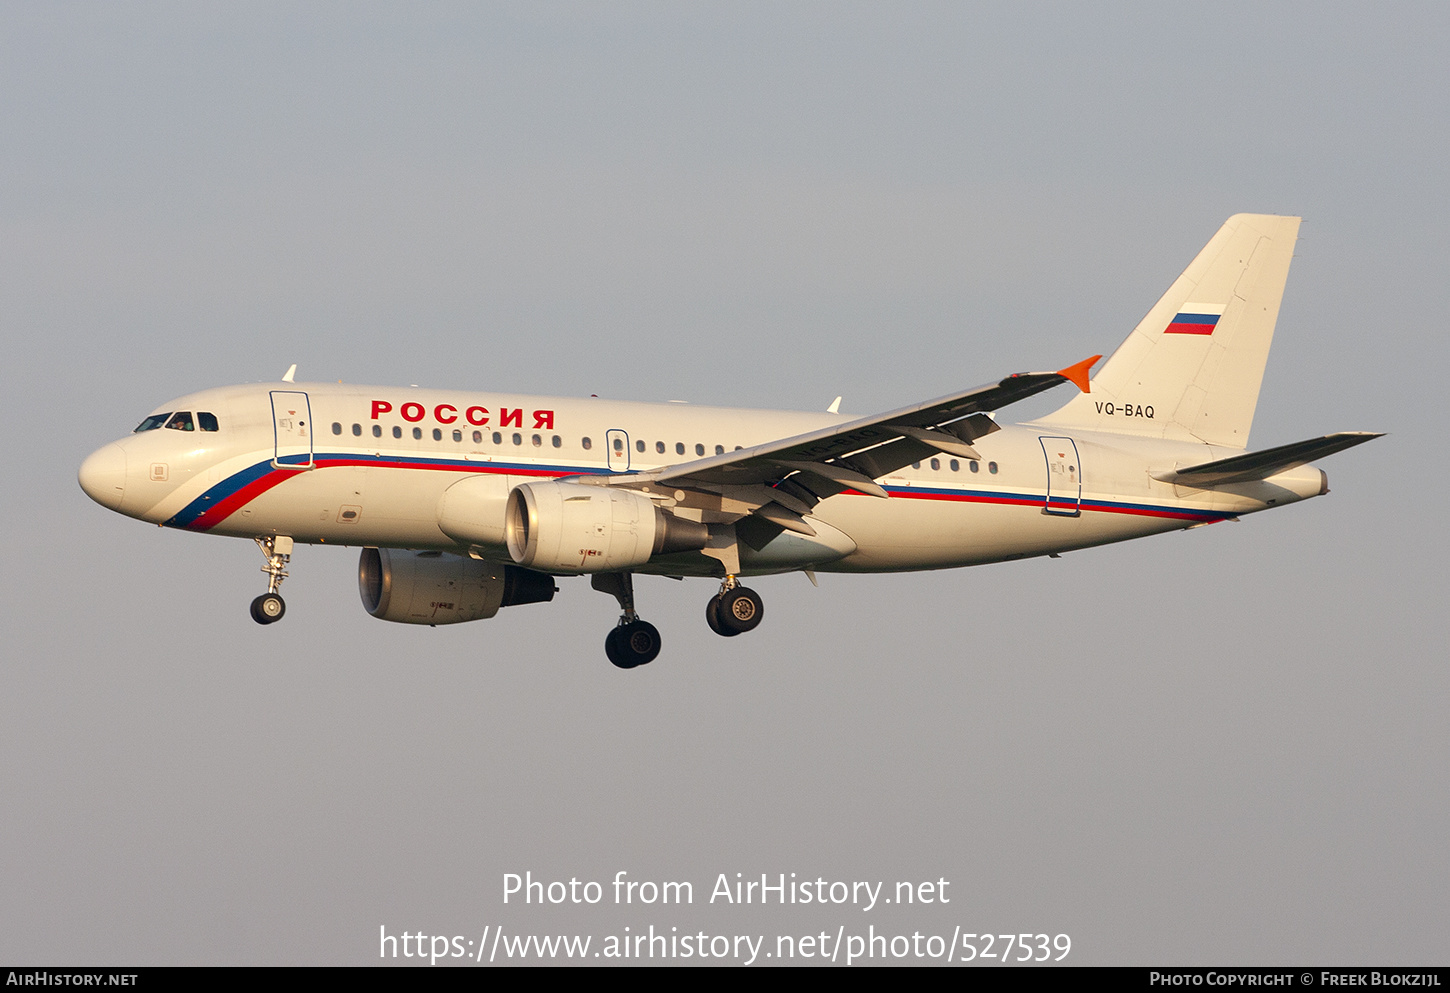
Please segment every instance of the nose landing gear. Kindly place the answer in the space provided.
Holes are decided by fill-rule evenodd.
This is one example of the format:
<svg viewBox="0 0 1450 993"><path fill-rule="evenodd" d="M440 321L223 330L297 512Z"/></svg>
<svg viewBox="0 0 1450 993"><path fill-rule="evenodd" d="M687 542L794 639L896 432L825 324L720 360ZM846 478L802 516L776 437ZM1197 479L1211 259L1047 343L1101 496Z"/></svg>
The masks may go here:
<svg viewBox="0 0 1450 993"><path fill-rule="evenodd" d="M261 568L269 577L269 591L253 600L250 609L252 618L259 624L272 624L285 615L285 602L278 593L281 583L287 576L286 568L293 548L293 538L279 535L262 537L254 539L268 562Z"/></svg>

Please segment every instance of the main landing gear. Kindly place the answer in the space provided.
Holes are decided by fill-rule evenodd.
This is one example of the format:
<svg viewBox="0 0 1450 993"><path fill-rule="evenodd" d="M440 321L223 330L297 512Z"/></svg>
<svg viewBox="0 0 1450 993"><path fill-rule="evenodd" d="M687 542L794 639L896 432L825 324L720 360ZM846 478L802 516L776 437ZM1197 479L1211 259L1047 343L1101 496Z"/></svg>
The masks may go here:
<svg viewBox="0 0 1450 993"><path fill-rule="evenodd" d="M620 604L622 614L615 628L605 638L605 654L615 666L626 670L650 663L659 655L661 644L659 632L653 625L640 619L634 609L632 573L597 573L590 578L593 589L613 595ZM755 629L763 618L763 603L757 592L739 585L734 575L726 577L719 593L706 604L706 620L713 631L725 637L732 637Z"/></svg>
<svg viewBox="0 0 1450 993"><path fill-rule="evenodd" d="M728 576L722 585L720 592L706 603L705 614L707 622L712 630L721 636L732 637L752 630L759 625L763 617L763 603L759 595L751 589L738 585L734 576Z"/></svg>
<svg viewBox="0 0 1450 993"><path fill-rule="evenodd" d="M277 591L287 575L286 569L293 547L293 539L288 536L264 536L254 539L268 561L261 570L269 575L269 592L254 599L250 606L251 615L257 623L267 625L281 619L285 613L285 603Z"/></svg>
<svg viewBox="0 0 1450 993"><path fill-rule="evenodd" d="M652 662L660 653L661 641L658 630L650 623L637 618L632 621L621 620L618 626L607 634L605 642L606 655L615 666L626 669L632 668Z"/></svg>
<svg viewBox="0 0 1450 993"><path fill-rule="evenodd" d="M605 638L605 652L611 663L620 668L629 669L652 662L660 653L661 641L658 630L651 624L640 619L634 609L632 574L627 572L617 573L599 573L591 577L591 584L594 589L612 594L618 601L623 612L615 628Z"/></svg>

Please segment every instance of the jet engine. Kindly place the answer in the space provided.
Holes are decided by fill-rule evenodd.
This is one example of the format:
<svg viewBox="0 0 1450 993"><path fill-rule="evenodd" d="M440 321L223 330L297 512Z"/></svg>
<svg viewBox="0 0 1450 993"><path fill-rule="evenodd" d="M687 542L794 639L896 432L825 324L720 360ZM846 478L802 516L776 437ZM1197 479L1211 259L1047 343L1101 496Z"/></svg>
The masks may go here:
<svg viewBox="0 0 1450 993"><path fill-rule="evenodd" d="M362 550L359 565L359 590L366 611L377 618L396 622L434 625L492 618L501 607L551 601L556 590L551 576L518 567L485 562L437 551L404 551L369 547Z"/></svg>
<svg viewBox="0 0 1450 993"><path fill-rule="evenodd" d="M591 573L622 570L641 565L656 555L699 550L708 545L709 535L706 525L669 514L641 493L621 488L562 482L530 482L515 487L509 495L504 532L511 557L520 565L555 573Z"/></svg>

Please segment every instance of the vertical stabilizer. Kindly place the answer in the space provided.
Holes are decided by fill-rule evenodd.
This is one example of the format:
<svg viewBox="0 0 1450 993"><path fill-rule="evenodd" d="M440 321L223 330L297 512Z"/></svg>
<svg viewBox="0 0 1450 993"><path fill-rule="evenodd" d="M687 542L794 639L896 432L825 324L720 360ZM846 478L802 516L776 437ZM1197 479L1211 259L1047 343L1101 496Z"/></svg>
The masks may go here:
<svg viewBox="0 0 1450 993"><path fill-rule="evenodd" d="M1083 393L1037 423L1062 427L1200 441L1235 448L1246 446L1301 218L1240 213L1229 219L1091 380L1091 393Z"/></svg>

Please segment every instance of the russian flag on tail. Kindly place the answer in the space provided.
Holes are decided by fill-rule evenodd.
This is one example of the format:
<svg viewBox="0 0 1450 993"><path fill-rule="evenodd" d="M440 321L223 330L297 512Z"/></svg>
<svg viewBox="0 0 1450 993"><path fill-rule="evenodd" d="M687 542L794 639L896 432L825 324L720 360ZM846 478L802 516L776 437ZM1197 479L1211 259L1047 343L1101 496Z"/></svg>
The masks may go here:
<svg viewBox="0 0 1450 993"><path fill-rule="evenodd" d="M1224 312L1226 306L1191 302L1184 304L1165 329L1164 334L1180 334L1211 335Z"/></svg>

